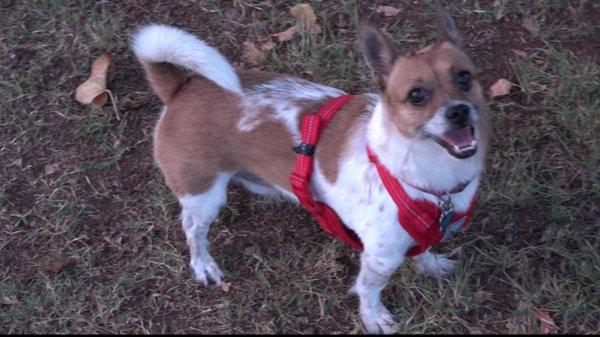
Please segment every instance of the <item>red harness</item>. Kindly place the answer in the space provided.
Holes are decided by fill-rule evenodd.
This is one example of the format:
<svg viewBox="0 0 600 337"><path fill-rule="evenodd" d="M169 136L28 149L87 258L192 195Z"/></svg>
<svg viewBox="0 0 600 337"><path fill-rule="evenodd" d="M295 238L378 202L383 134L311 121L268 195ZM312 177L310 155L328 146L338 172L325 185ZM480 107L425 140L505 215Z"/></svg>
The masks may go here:
<svg viewBox="0 0 600 337"><path fill-rule="evenodd" d="M379 161L378 157L367 147L366 151L371 162L375 165L381 179L388 193L398 208L398 218L401 225L418 244L411 248L406 255L411 256L417 255L423 252L433 245L446 240L453 236L463 228L471 221L475 204L475 194L466 213L454 212L448 195L433 193L440 198L440 206L426 200L414 200L409 197L398 180ZM293 148L297 155L295 170L291 175L291 183L293 191L301 204L310 214L314 216L324 231L342 240L354 248L362 250L363 246L357 235L343 224L333 209L327 205L314 199L310 187L310 179L313 169L315 147L321 133L338 110L352 99L353 95L344 95L328 101L315 115L308 114L303 117L301 127L301 144Z"/></svg>

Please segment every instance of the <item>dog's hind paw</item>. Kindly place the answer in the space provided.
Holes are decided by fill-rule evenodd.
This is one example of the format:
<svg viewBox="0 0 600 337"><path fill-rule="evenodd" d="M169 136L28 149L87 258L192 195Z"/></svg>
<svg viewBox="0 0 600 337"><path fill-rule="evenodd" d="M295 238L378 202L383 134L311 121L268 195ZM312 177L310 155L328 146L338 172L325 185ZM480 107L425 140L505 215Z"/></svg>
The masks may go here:
<svg viewBox="0 0 600 337"><path fill-rule="evenodd" d="M428 251L418 256L416 266L419 271L427 275L437 277L441 277L451 275L459 262L457 260L449 259L446 254L433 254Z"/></svg>
<svg viewBox="0 0 600 337"><path fill-rule="evenodd" d="M206 286L208 286L211 281L217 286L221 285L223 274L214 260L211 258L206 260L198 259L190 262L190 265L194 272L195 276L194 278L196 282L200 283Z"/></svg>
<svg viewBox="0 0 600 337"><path fill-rule="evenodd" d="M393 315L381 304L373 308L360 308L361 318L364 326L368 333L375 334L392 334L397 333L396 321Z"/></svg>

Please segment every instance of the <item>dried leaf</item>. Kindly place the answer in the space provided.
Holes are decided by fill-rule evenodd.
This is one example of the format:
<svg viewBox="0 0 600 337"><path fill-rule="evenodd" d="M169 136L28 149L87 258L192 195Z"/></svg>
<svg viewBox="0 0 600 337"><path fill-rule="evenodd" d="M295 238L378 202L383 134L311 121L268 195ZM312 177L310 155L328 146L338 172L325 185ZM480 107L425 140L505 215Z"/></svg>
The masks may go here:
<svg viewBox="0 0 600 337"><path fill-rule="evenodd" d="M57 163L52 163L54 164L50 164L46 165L44 171L46 175L50 175L58 171L59 169L59 164Z"/></svg>
<svg viewBox="0 0 600 337"><path fill-rule="evenodd" d="M291 40L294 36L299 30L298 26L293 26L288 29L284 31L279 33L273 34L271 35L273 36L280 42Z"/></svg>
<svg viewBox="0 0 600 337"><path fill-rule="evenodd" d="M135 110L146 104L149 100L149 96L145 96L142 95L131 98L123 103L123 106L127 109Z"/></svg>
<svg viewBox="0 0 600 337"><path fill-rule="evenodd" d="M525 29L531 33L531 34L536 35L539 33L540 28L540 24L535 19L531 18L528 18L524 19L522 24Z"/></svg>
<svg viewBox="0 0 600 337"><path fill-rule="evenodd" d="M317 19L313 9L309 4L305 4L301 3L294 6L290 9L291 15L295 17L298 21L300 28L304 31L311 33L317 34L321 32L321 27L317 23Z"/></svg>
<svg viewBox="0 0 600 337"><path fill-rule="evenodd" d="M467 326L468 329L470 334L478 335L482 335L483 332L481 328L475 327L473 327Z"/></svg>
<svg viewBox="0 0 600 337"><path fill-rule="evenodd" d="M558 329L554 321L551 317L550 315L547 311L535 308L534 307L533 313L536 318L540 321L540 332L544 334L554 334L558 332Z"/></svg>
<svg viewBox="0 0 600 337"><path fill-rule="evenodd" d="M21 304L19 300L14 296L6 296L2 298L2 304L7 305L12 305L17 306Z"/></svg>
<svg viewBox="0 0 600 337"><path fill-rule="evenodd" d="M378 7L377 5L376 11L377 13L381 13L386 17L396 16L401 12L400 9L390 6L379 5Z"/></svg>
<svg viewBox="0 0 600 337"><path fill-rule="evenodd" d="M108 94L106 93L107 75L111 67L111 62L109 56L106 54L102 54L98 59L94 61L91 68L90 77L76 89L75 94L76 100L83 104L94 104L100 106L104 105L108 98Z"/></svg>
<svg viewBox="0 0 600 337"><path fill-rule="evenodd" d="M19 158L11 162L8 166L16 166L20 168L22 168L23 163L22 158Z"/></svg>
<svg viewBox="0 0 600 337"><path fill-rule="evenodd" d="M487 291L477 291L476 293L475 291L474 297L477 301L482 302L491 300L493 298L493 294L491 292Z"/></svg>
<svg viewBox="0 0 600 337"><path fill-rule="evenodd" d="M348 26L348 23L346 19L343 15L340 14L335 24L337 28L344 28Z"/></svg>
<svg viewBox="0 0 600 337"><path fill-rule="evenodd" d="M44 266L44 270L51 273L58 273L64 269L69 267L75 264L76 261L72 258L65 258L49 263L48 265Z"/></svg>
<svg viewBox="0 0 600 337"><path fill-rule="evenodd" d="M498 80L490 87L489 91L489 95L491 99L492 98L504 96L509 94L510 90L513 85L513 83L505 79L502 78Z"/></svg>
<svg viewBox="0 0 600 337"><path fill-rule="evenodd" d="M231 283L226 282L222 282L221 285L221 289L225 292L229 292L231 284Z"/></svg>
<svg viewBox="0 0 600 337"><path fill-rule="evenodd" d="M262 51L258 49L254 43L247 41L243 43L243 48L242 59L247 63L251 65L257 65L262 63L266 60L266 56Z"/></svg>
<svg viewBox="0 0 600 337"><path fill-rule="evenodd" d="M492 11L493 17L494 15L495 20L499 20L503 18L505 15L505 10L506 2L499 0L495 0L492 4L491 6L493 7Z"/></svg>
<svg viewBox="0 0 600 337"><path fill-rule="evenodd" d="M518 56L525 58L527 57L527 53L526 52L521 50L512 49L510 50Z"/></svg>
<svg viewBox="0 0 600 337"><path fill-rule="evenodd" d="M275 44L272 40L268 40L268 41L264 43L260 46L260 50L267 52L271 51L275 46Z"/></svg>
<svg viewBox="0 0 600 337"><path fill-rule="evenodd" d="M116 139L115 140L112 145L112 148L115 149L119 148L122 144L122 140L118 138Z"/></svg>

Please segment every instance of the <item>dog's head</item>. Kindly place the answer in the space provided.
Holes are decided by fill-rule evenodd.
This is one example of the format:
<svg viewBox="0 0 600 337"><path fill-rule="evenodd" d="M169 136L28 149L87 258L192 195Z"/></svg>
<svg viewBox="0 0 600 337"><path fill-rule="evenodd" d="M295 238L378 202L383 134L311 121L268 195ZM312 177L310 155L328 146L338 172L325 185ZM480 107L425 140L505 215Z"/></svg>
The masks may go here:
<svg viewBox="0 0 600 337"><path fill-rule="evenodd" d="M485 133L485 101L474 64L463 50L461 37L452 18L437 0L436 7L439 31L438 41L410 55L399 56L389 40L373 26L363 25L359 31L359 41L364 56L373 73L374 80L380 87L382 100L390 119L404 137L426 141L433 141L445 148L450 155L461 159L470 157L478 151L478 144Z"/></svg>

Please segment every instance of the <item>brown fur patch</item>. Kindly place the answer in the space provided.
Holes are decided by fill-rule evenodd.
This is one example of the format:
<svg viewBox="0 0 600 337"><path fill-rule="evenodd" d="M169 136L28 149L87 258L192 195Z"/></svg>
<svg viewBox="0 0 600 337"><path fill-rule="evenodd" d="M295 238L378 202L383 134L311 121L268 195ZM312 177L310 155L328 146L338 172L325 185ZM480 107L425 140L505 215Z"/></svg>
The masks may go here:
<svg viewBox="0 0 600 337"><path fill-rule="evenodd" d="M368 96L364 95L356 95L354 99L336 113L335 118L328 124L327 128L323 131L316 150L316 158L323 173L327 180L333 183L337 180L337 176L339 171L339 167L342 157L347 154L349 144L351 137L359 132L360 128L365 126L372 112L367 107Z"/></svg>
<svg viewBox="0 0 600 337"><path fill-rule="evenodd" d="M151 87L164 104L168 103L171 99L188 80L188 76L185 71L169 63L144 63L143 64L146 71L148 81Z"/></svg>
<svg viewBox="0 0 600 337"><path fill-rule="evenodd" d="M225 171L230 172L246 171L256 175L269 182L291 191L289 178L295 164L292 136L283 123L269 118L264 118L250 131L238 131L237 124L243 113L239 96L228 92L202 77L194 76L179 91L167 106L167 113L159 121L156 127L155 148L155 158L165 177L167 184L177 196L202 193L211 186L217 173ZM337 162L343 153L343 142L339 141L350 134L353 126L362 110L360 107L365 101L359 97L333 120L319 145L318 155L331 178L335 179L337 172ZM269 73L240 71L239 75L244 88L249 88L275 79L278 75ZM296 102L303 109L298 118L307 113L313 113L325 102L305 100ZM268 108L257 113L266 116L273 112Z"/></svg>
<svg viewBox="0 0 600 337"><path fill-rule="evenodd" d="M409 57L404 56L397 59L394 64L386 89L382 94L383 101L392 120L403 136L408 137L414 136L419 127L432 118L438 108L449 100L466 100L471 101L478 105L484 106L484 99L477 79L474 65L465 54L449 42L440 42L424 48L419 52ZM468 92L463 92L453 84L453 75L461 71L469 71L472 75L472 89ZM428 94L427 100L420 106L413 105L408 98L410 91L417 87L425 89Z"/></svg>

